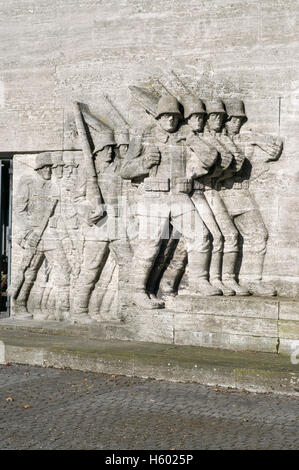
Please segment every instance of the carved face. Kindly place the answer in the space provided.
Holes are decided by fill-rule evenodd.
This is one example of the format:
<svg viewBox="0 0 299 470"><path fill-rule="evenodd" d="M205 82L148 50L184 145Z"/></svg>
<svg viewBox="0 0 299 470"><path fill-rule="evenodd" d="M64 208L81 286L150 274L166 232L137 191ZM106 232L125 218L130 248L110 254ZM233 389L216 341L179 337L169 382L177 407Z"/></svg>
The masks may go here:
<svg viewBox="0 0 299 470"><path fill-rule="evenodd" d="M47 165L41 168L36 170L40 177L45 180L50 180L51 178L52 170L51 165Z"/></svg>
<svg viewBox="0 0 299 470"><path fill-rule="evenodd" d="M113 161L114 155L114 151L113 146L109 145L106 145L102 150L97 152L95 156L95 168L97 173L101 173L100 172L109 165L106 165L110 163Z"/></svg>
<svg viewBox="0 0 299 470"><path fill-rule="evenodd" d="M191 128L193 131L197 131L198 132L202 131L204 124L204 114L197 113L193 113L187 120L187 123Z"/></svg>
<svg viewBox="0 0 299 470"><path fill-rule="evenodd" d="M109 145L108 145L104 147L98 154L102 161L109 162L111 162L113 159L113 146Z"/></svg>
<svg viewBox="0 0 299 470"><path fill-rule="evenodd" d="M174 113L163 113L158 119L158 121L163 130L164 130L171 133L171 132L175 132L178 126L180 119L179 115L178 115Z"/></svg>
<svg viewBox="0 0 299 470"><path fill-rule="evenodd" d="M236 116L232 116L225 124L225 126L229 134L238 134L244 122L244 118Z"/></svg>
<svg viewBox="0 0 299 470"><path fill-rule="evenodd" d="M56 167L52 167L52 171L56 178L58 178L58 179L62 178L63 174L63 165L57 165Z"/></svg>
<svg viewBox="0 0 299 470"><path fill-rule="evenodd" d="M122 144L118 146L119 150L119 155L122 160L125 156L128 150L128 145L126 144Z"/></svg>
<svg viewBox="0 0 299 470"><path fill-rule="evenodd" d="M66 165L65 164L63 173L66 178L70 178L73 172L74 167L71 165Z"/></svg>
<svg viewBox="0 0 299 470"><path fill-rule="evenodd" d="M207 121L209 129L218 132L221 130L224 120L225 115L224 114L215 112L210 114Z"/></svg>

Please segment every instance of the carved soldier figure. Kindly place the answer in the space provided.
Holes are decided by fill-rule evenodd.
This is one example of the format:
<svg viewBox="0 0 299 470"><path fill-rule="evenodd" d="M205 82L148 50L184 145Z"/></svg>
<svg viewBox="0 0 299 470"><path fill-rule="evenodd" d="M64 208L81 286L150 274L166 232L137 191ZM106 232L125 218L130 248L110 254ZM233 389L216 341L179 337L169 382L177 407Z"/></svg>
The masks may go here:
<svg viewBox="0 0 299 470"><path fill-rule="evenodd" d="M203 132L206 110L201 102L189 97L185 102L185 119L190 129L188 134L187 141L189 152L187 167L188 176L194 179L193 185L194 189L192 199L201 217L208 228L213 238L213 247L209 271L210 283L217 289L225 295L249 295L248 290L237 283L235 276L235 267L238 254L238 232L217 190L217 181L227 175L232 175L243 161L242 153L227 136L223 137L221 132L226 114L223 103L219 100L207 102L207 125ZM182 247L174 253L173 259L165 273L160 284L162 291L171 291L169 275L175 265L183 266L178 261L178 256L183 256ZM223 274L220 273L223 264ZM173 271L172 277L176 278ZM181 275L177 271L177 276Z"/></svg>
<svg viewBox="0 0 299 470"><path fill-rule="evenodd" d="M88 312L89 302L91 294L100 275L108 255L108 245L109 237L107 223L107 216L103 199L93 161L88 162L89 167L85 158L85 167L81 168L81 172L79 176L79 181L81 181L75 193L74 201L79 220L79 237L82 239L81 268L76 284L76 301L74 305L72 316L73 320L82 323L91 323L94 321L90 316ZM87 113L83 113L86 122L91 123L90 127L94 131L93 135L94 153L98 153L102 158L103 164L109 164L115 144L114 136L112 131L108 126L99 124L98 119L91 119ZM76 118L77 127L81 125Z"/></svg>
<svg viewBox="0 0 299 470"><path fill-rule="evenodd" d="M246 280L245 284L251 294L266 296L276 295L276 291L271 285L267 285L262 282L262 273L268 235L267 231L258 208L249 191L250 163L247 158L240 170L232 177L222 181L220 194L231 217L243 238L243 257L244 261L250 258L251 273L246 273ZM242 152L246 153L249 159L256 145L263 150L265 156L264 160L269 161L279 158L282 148L282 143L280 139L270 138L266 136L249 132L240 133L241 127L247 120L243 101L235 100L226 104L228 118L225 124L226 134ZM230 275L226 272L224 276ZM234 262L232 259L232 266Z"/></svg>
<svg viewBox="0 0 299 470"><path fill-rule="evenodd" d="M16 211L20 225L20 234L18 242L25 251L20 271L20 275L11 286L12 296L15 302L15 310L17 315L27 319L33 316L27 312L27 301L38 272L45 258L49 264L56 272L56 283L55 287L56 307L62 316L68 316L69 308L70 269L56 228L55 210L58 200L53 197L53 190L51 182L52 161L50 152L36 155L35 172L35 177L29 177L21 181L18 191L18 195L16 203Z"/></svg>
<svg viewBox="0 0 299 470"><path fill-rule="evenodd" d="M215 295L219 294L234 295L233 291L222 284L220 265L218 270L215 269L215 258L217 258L217 268L222 256L222 235L211 209L205 197L204 188L204 184L200 182L200 178L208 174L211 168L214 169L219 156L217 149L204 140L203 133L206 117L206 111L203 101L190 95L184 98L184 114L185 120L188 125L186 128L186 141L188 149L187 168L187 176L194 179L193 186L194 189L191 198L195 205L201 218L212 235L213 241L213 247L210 266L210 284L215 288L206 290L205 295ZM181 240L175 250L172 258L160 282L160 290L164 295L175 294L175 288L186 264L187 254L183 247L183 240Z"/></svg>
<svg viewBox="0 0 299 470"><path fill-rule="evenodd" d="M139 223L139 243L135 249L132 270L134 278L132 283L135 293L132 299L136 305L150 309L163 307L164 303L157 299L150 298L146 290L147 281L160 247L163 238L169 238L169 222L185 238L188 254L190 285L192 291L204 294L208 290L213 289L208 280L209 244L209 233L198 214L194 205L189 196L192 189L192 181L186 177L186 146L184 134L180 133L179 125L182 117L178 101L173 96L164 96L159 100L156 115L157 123L144 135L140 153L136 157L125 161L121 171L122 178L133 179L139 177L142 181L139 187L139 202L137 212Z"/></svg>
<svg viewBox="0 0 299 470"><path fill-rule="evenodd" d="M102 204L93 210L95 195L92 197L95 187L88 198L89 177L87 169L83 170L80 178L82 182L76 193L75 203L82 222L80 229L82 238L84 242L81 271L78 277L76 290L77 294L76 310L72 316L76 321L88 323L92 320L88 313L89 302L91 294L111 251L115 257L117 264L125 265L130 257L130 249L121 212L122 208L120 202L122 190L122 180L119 175L120 159L115 159L114 149L116 145L113 130L99 119L94 117L85 109L82 113L91 133L94 147L93 154L94 175L96 179L97 190L101 197ZM122 136L120 146L128 146L128 136Z"/></svg>
<svg viewBox="0 0 299 470"><path fill-rule="evenodd" d="M231 156L213 136L212 130L213 126L210 121L215 122L214 116L222 110L221 104L216 103L214 109L210 104L209 113L209 132L204 132L204 128L206 117L206 110L203 103L200 99L190 98L184 103L184 113L186 121L190 129L187 139L187 143L190 155L187 166L188 174L194 181L194 188L192 199L202 219L209 230L213 239L213 247L210 264L209 277L211 285L225 295L235 295L235 291L229 286L223 283L221 277L221 271L223 252L223 241L222 234L217 223L213 211L206 199L211 200L214 179L229 163Z"/></svg>
<svg viewBox="0 0 299 470"><path fill-rule="evenodd" d="M222 100L215 100L210 102L206 102L206 108L208 117L206 126L204 130L204 139L218 150L220 157L220 161L211 172L199 180L202 184L201 188L205 191L205 196L210 206L223 237L222 278L222 283L225 287L234 291L238 295L249 295L248 290L244 287L239 285L236 280L236 265L238 254L238 231L235 226L219 193L217 186L218 181L235 173L239 167L243 164L244 158L240 149L236 147L232 141L226 136L223 138L222 131L226 116L226 111ZM210 277L217 279L221 271L221 252L217 254L213 254L210 270Z"/></svg>
<svg viewBox="0 0 299 470"><path fill-rule="evenodd" d="M59 226L61 231L62 241L71 269L71 275L72 284L79 273L81 264L82 242L78 237L79 229L79 220L75 204L74 203L74 195L78 182L78 163L76 163L73 151L63 151L63 177L60 184L60 203Z"/></svg>

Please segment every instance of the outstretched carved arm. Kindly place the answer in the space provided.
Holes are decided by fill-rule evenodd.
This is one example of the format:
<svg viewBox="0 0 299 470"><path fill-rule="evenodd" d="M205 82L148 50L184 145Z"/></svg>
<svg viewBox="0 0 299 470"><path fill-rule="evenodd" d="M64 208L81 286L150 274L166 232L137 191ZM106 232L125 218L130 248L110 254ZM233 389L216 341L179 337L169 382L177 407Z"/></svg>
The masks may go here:
<svg viewBox="0 0 299 470"><path fill-rule="evenodd" d="M259 147L265 154L265 162L274 161L278 160L281 155L283 147L283 141L279 136L275 137L268 135L250 131L252 132L248 132L240 134L242 137L242 141L249 144Z"/></svg>

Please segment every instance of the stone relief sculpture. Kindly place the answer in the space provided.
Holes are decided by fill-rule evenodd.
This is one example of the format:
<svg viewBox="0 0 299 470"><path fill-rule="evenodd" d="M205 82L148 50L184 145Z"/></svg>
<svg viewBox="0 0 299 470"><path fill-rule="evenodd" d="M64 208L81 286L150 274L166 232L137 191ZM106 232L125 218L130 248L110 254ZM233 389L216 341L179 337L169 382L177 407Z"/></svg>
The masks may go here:
<svg viewBox="0 0 299 470"><path fill-rule="evenodd" d="M20 268L20 275L11 285L11 294L15 302L15 308L16 314L24 318L32 318L32 314L27 311L27 301L38 272L45 258L54 271L56 295L58 305L57 309L64 315L69 311L70 267L62 244L62 240L57 225L57 210L59 199L54 196L51 181L53 163L50 152L36 156L35 172L37 177L28 179L22 181L18 189L18 196L15 210L19 221L20 234L18 242L24 249L24 254Z"/></svg>
<svg viewBox="0 0 299 470"><path fill-rule="evenodd" d="M278 159L283 151L281 138L240 130L247 119L244 103L239 100L203 100L189 93L180 98L169 94L157 96L139 87L130 87L133 98L151 118L152 124L141 131L133 130L107 96L111 118L110 122L92 113L86 104L74 103L73 110L75 126L72 132L77 136L81 149L37 154L32 176L21 179L15 204L15 216L19 226L17 243L23 250L21 266L10 287L14 313L17 317L61 320L84 324L111 318L120 318L124 309L136 308L153 310L164 308L168 297L177 295L187 276L188 293L204 297L242 295L274 296L276 292L271 284L263 282L263 265L267 244L267 229L249 187L253 172L252 156L257 148L264 163ZM238 272L240 261L246 266L243 277L239 283Z"/></svg>

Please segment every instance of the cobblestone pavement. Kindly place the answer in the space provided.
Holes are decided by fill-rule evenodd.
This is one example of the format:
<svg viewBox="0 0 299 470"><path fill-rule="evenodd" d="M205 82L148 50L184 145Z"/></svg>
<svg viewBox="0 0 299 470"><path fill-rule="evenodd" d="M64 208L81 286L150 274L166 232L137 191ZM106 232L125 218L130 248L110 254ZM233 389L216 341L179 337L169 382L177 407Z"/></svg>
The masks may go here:
<svg viewBox="0 0 299 470"><path fill-rule="evenodd" d="M280 395L250 393L245 391L207 387L196 384L187 384L136 378L25 366L2 366L0 368L0 449L104 449L108 450L143 449L165 450L174 449L296 449L299 445L299 431L298 427L299 399Z"/></svg>

